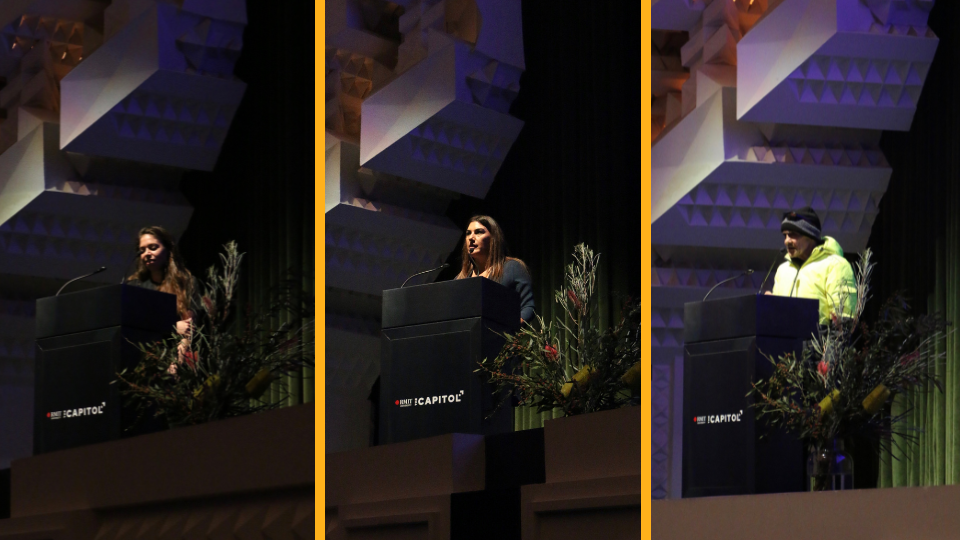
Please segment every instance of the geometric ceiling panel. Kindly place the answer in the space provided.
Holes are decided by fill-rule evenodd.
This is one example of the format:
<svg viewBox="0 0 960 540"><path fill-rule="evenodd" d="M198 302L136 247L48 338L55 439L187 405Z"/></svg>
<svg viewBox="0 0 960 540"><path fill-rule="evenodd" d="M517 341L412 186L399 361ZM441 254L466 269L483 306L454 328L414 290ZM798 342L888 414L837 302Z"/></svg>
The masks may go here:
<svg viewBox="0 0 960 540"><path fill-rule="evenodd" d="M243 25L237 22L214 20L181 10L174 5L159 3L134 18L93 54L69 73L62 81L61 146L64 150L92 155L134 160L195 170L212 170L246 86L232 77L233 67L242 46Z"/></svg>
<svg viewBox="0 0 960 540"><path fill-rule="evenodd" d="M782 3L754 27L737 45L738 119L747 121L848 127L904 131L909 130L925 80L939 41L925 23L933 2L871 2L873 6L848 0L791 0ZM878 12L889 22L883 23Z"/></svg>
<svg viewBox="0 0 960 540"><path fill-rule="evenodd" d="M506 112L519 89L520 69L470 51L470 47L460 41L448 43L363 102L360 163L365 167L480 198L485 196L503 160L522 128L523 123Z"/></svg>
<svg viewBox="0 0 960 540"><path fill-rule="evenodd" d="M374 177L359 172L359 148L351 142L339 139L329 133L326 137L325 219L326 227L326 258L327 286L380 297L383 290L399 287L407 277L418 272L439 266L456 245L462 233L459 228L441 213L435 213L438 207L413 208L393 191L385 188L383 183L392 181L404 191L419 191L426 197L436 195L381 175ZM448 192L446 196L448 201L454 194ZM440 190L429 188L434 193ZM425 276L432 279L435 275Z"/></svg>
<svg viewBox="0 0 960 540"><path fill-rule="evenodd" d="M404 12L399 18L399 29L403 37L399 50L397 72L402 73L414 65L444 46L446 38L452 38L468 45L475 52L487 58L492 58L520 69L525 70L521 10L521 2L517 0L478 0L474 1L454 0L407 0L399 3L404 5Z"/></svg>
<svg viewBox="0 0 960 540"><path fill-rule="evenodd" d="M0 260L0 272L7 275L67 279L86 273L100 265L110 269L89 279L106 283L118 282L134 257L135 232L146 223L164 223L176 237L186 229L193 210L178 190L179 172L135 163L113 168L98 159L70 156L58 149L59 136L57 124L43 123L0 156Z"/></svg>
<svg viewBox="0 0 960 540"><path fill-rule="evenodd" d="M651 12L652 28L664 30L687 31L699 21L707 2L694 0L653 0Z"/></svg>
<svg viewBox="0 0 960 540"><path fill-rule="evenodd" d="M792 208L811 206L820 214L825 234L833 236L849 251L864 248L877 213L879 202L886 190L892 170L877 145L879 132L856 130L834 130L841 138L805 141L795 139L801 135L810 138L811 127L782 133L733 119L733 108L739 88L725 88L682 120L653 147L653 186L655 217L652 234L655 244L717 246L745 249L776 246L782 213ZM781 141L794 138L789 144Z"/></svg>

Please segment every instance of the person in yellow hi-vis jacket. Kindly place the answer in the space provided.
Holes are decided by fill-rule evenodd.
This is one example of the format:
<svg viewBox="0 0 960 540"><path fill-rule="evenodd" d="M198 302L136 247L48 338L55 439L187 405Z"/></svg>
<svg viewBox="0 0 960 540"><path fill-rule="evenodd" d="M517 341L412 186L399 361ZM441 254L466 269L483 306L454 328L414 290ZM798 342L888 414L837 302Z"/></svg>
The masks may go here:
<svg viewBox="0 0 960 540"><path fill-rule="evenodd" d="M786 261L777 268L772 295L815 299L819 300L820 324L828 324L835 312L838 317L852 317L857 301L857 288L851 264L843 257L843 250L834 238L821 236L821 223L815 211L809 207L785 213L781 226L787 252Z"/></svg>

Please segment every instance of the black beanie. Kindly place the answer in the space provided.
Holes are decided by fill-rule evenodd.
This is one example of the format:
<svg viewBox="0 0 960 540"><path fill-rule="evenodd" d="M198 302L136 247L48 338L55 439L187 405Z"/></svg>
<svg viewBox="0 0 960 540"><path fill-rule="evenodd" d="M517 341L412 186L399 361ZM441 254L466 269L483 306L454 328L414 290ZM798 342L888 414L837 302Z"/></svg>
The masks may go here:
<svg viewBox="0 0 960 540"><path fill-rule="evenodd" d="M815 211L808 206L803 208L785 213L781 226L781 231L792 231L813 239L818 242L822 242L821 233L821 223Z"/></svg>

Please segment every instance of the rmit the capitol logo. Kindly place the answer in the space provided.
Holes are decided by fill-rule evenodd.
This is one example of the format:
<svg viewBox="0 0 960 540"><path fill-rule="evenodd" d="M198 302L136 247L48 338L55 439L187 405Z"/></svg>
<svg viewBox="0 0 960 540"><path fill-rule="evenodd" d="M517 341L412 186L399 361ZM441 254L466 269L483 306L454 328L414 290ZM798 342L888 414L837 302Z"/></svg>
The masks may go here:
<svg viewBox="0 0 960 540"><path fill-rule="evenodd" d="M461 402L461 399L464 394L464 390L460 390L458 393L454 394L433 396L413 398L401 399L395 400L395 405L401 407L422 406L439 404L456 403Z"/></svg>
<svg viewBox="0 0 960 540"><path fill-rule="evenodd" d="M740 410L738 413L717 415L711 415L695 416L694 421L696 425L716 424L740 422L744 411Z"/></svg>
<svg viewBox="0 0 960 540"><path fill-rule="evenodd" d="M100 415L104 414L104 412L107 403L103 402L98 406L86 407L82 408L68 409L60 411L51 411L46 414L47 419L56 420L67 418L75 418L87 416Z"/></svg>

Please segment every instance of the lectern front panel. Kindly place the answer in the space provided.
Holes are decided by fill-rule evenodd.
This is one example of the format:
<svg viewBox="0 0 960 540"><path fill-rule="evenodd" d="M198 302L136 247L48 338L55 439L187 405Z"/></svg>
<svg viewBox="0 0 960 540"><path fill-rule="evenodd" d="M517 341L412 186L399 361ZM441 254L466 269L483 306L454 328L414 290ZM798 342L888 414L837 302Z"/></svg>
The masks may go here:
<svg viewBox="0 0 960 540"><path fill-rule="evenodd" d="M381 411L380 443L399 442L448 433L462 433L483 434L512 430L512 408L508 403L494 419L485 418L493 409L494 404L489 390L476 370L481 359L498 354L504 340L497 334L505 330L486 323L480 318L466 319L383 330L381 370Z"/></svg>
<svg viewBox="0 0 960 540"><path fill-rule="evenodd" d="M803 489L803 451L799 441L779 430L770 430L755 420L754 397L748 395L754 382L771 374L773 368L766 356L776 357L789 351L799 351L803 345L800 340L758 336L685 345L683 413L683 498L692 497L799 491Z"/></svg>
<svg viewBox="0 0 960 540"><path fill-rule="evenodd" d="M685 429L683 442L684 458L683 481L689 496L720 494L750 493L753 482L753 469L754 411L748 407L751 401L746 397L755 369L756 338L743 338L724 342L722 347L688 346L684 364Z"/></svg>
<svg viewBox="0 0 960 540"><path fill-rule="evenodd" d="M46 452L114 439L119 435L119 411L110 410L117 405L115 385L110 384L116 377L114 353L116 349L113 338L119 336L119 327L110 332L110 339L49 350L42 350L37 356L41 371L44 375L45 392L38 396L38 415L45 428L39 431L41 451Z"/></svg>
<svg viewBox="0 0 960 540"><path fill-rule="evenodd" d="M458 329L450 329L441 335L423 335L392 339L390 343L395 358L402 359L389 366L390 373L382 372L383 377L389 376L392 388L402 388L403 395L386 396L388 404L392 409L389 440L408 440L428 426L436 430L436 434L449 433L471 433L479 429L479 422L472 422L473 417L465 412L479 396L479 384L473 375L462 368L462 362L457 361L457 356L471 349L471 343L478 339L480 320L475 319Z"/></svg>
<svg viewBox="0 0 960 540"><path fill-rule="evenodd" d="M140 413L122 398L116 374L125 368L133 368L140 359L140 353L133 343L147 342L159 338L155 333L132 328L114 327L36 340L34 415L34 454L38 454L85 445L158 430L163 427L148 414Z"/></svg>

